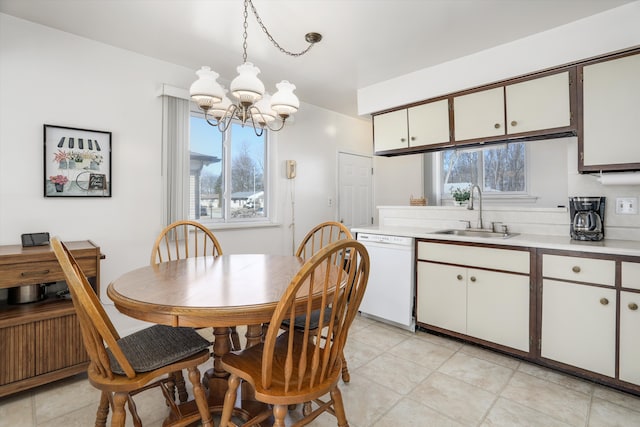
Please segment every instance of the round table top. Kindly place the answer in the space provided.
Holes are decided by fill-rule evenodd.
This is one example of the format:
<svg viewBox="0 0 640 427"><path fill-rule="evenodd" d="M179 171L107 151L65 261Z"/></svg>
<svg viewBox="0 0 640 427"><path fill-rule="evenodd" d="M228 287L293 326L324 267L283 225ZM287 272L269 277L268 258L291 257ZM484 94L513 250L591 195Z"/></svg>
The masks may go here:
<svg viewBox="0 0 640 427"><path fill-rule="evenodd" d="M117 309L127 315L141 320L174 326L209 327L220 327L269 322L277 304L293 278L305 262L299 257L264 254L231 254L214 257L197 257L151 265L128 272L112 282L108 287L107 294L114 302Z"/></svg>

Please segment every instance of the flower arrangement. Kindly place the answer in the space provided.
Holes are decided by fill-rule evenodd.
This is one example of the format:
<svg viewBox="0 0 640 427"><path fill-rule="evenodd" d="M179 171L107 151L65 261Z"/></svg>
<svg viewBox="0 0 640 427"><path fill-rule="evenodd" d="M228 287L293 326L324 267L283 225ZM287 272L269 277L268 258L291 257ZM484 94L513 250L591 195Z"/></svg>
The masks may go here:
<svg viewBox="0 0 640 427"><path fill-rule="evenodd" d="M66 176L62 175L58 175L54 176L50 176L49 178L51 182L55 184L59 184L63 185L67 183L68 182L68 178Z"/></svg>
<svg viewBox="0 0 640 427"><path fill-rule="evenodd" d="M59 151L56 153L54 153L54 161L56 162L60 162L65 161L69 159L69 153L61 150L57 150Z"/></svg>
<svg viewBox="0 0 640 427"><path fill-rule="evenodd" d="M91 160L97 164L100 165L103 161L103 156L100 154L94 154L91 156Z"/></svg>
<svg viewBox="0 0 640 427"><path fill-rule="evenodd" d="M70 153L69 154L69 160L74 161L80 163L84 160L81 152L72 152Z"/></svg>
<svg viewBox="0 0 640 427"><path fill-rule="evenodd" d="M461 202L468 201L470 197L470 190L468 187L464 189L459 189L461 188L457 187L451 190L451 194L455 201L457 202Z"/></svg>

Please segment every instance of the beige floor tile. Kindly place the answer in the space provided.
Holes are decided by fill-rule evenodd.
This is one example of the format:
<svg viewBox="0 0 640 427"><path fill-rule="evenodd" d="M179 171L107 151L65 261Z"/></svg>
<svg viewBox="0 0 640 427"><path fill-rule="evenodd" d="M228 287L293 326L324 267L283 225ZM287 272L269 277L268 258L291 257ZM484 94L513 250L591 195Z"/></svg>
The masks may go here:
<svg viewBox="0 0 640 427"><path fill-rule="evenodd" d="M100 398L100 392L90 384L85 375L80 375L74 377L44 386L36 389L34 397L35 401L35 408L36 422L39 426L47 421L76 410L91 405L97 410Z"/></svg>
<svg viewBox="0 0 640 427"><path fill-rule="evenodd" d="M388 412L377 422L372 427L384 427L400 425L404 427L463 427L463 425L413 400L404 398Z"/></svg>
<svg viewBox="0 0 640 427"><path fill-rule="evenodd" d="M34 427L35 423L33 405L33 401L32 392L22 392L15 396L0 398L0 427L13 427L17 426L26 427Z"/></svg>
<svg viewBox="0 0 640 427"><path fill-rule="evenodd" d="M342 394L348 421L352 427L369 427L383 415L391 409L402 397L402 395L386 387L380 385L363 377L356 377L348 384L339 386Z"/></svg>
<svg viewBox="0 0 640 427"><path fill-rule="evenodd" d="M511 369L515 369L519 366L520 362L519 360L488 349L483 348L479 346L471 344L464 344L460 350L462 352L478 358L492 362L496 364L504 366Z"/></svg>
<svg viewBox="0 0 640 427"><path fill-rule="evenodd" d="M489 412L481 426L482 427L569 427L570 425L555 419L550 416L534 410L507 399L499 398Z"/></svg>
<svg viewBox="0 0 640 427"><path fill-rule="evenodd" d="M555 418L574 426L585 426L590 400L590 395L574 391L566 387L520 372L516 372L500 395L503 397L515 401L527 407L552 416Z"/></svg>
<svg viewBox="0 0 640 427"><path fill-rule="evenodd" d="M594 398L599 398L635 411L640 413L640 397L626 393L604 386L596 385L593 394Z"/></svg>
<svg viewBox="0 0 640 427"><path fill-rule="evenodd" d="M408 335L403 330L396 328L390 328L377 324L371 324L371 325L349 334L349 340L353 339L370 345L380 349L381 350L386 350L393 347L403 341L408 339Z"/></svg>
<svg viewBox="0 0 640 427"><path fill-rule="evenodd" d="M404 395L410 393L413 388L431 374L432 370L407 360L401 359L392 355L384 354L363 366L357 370L360 375L365 377Z"/></svg>
<svg viewBox="0 0 640 427"><path fill-rule="evenodd" d="M450 338L429 333L420 331L417 331L415 336L420 339L423 339L432 343L445 347L449 348L455 351L461 349L463 345L460 341Z"/></svg>
<svg viewBox="0 0 640 427"><path fill-rule="evenodd" d="M591 407L588 427L623 427L640 426L640 412L633 411L627 408L623 407L602 399L594 398Z"/></svg>
<svg viewBox="0 0 640 427"><path fill-rule="evenodd" d="M368 343L362 342L350 336L348 339L344 349L344 353L347 364L350 371L355 370L369 362L380 355L385 351L375 346L372 346Z"/></svg>
<svg viewBox="0 0 640 427"><path fill-rule="evenodd" d="M570 375L559 372L537 365L525 362L522 362L518 368L519 371L566 387L579 392L587 394L593 393L594 384L590 382Z"/></svg>
<svg viewBox="0 0 640 427"><path fill-rule="evenodd" d="M456 378L465 382L496 394L503 388L515 371L508 368L485 360L474 357L464 353L458 352L445 362L437 371Z"/></svg>
<svg viewBox="0 0 640 427"><path fill-rule="evenodd" d="M454 354L456 350L422 339L416 337L412 337L402 342L388 350L388 353L403 359L409 360L420 365L428 368L432 370L436 370L448 359Z"/></svg>
<svg viewBox="0 0 640 427"><path fill-rule="evenodd" d="M411 399L428 407L467 426L475 426L482 420L488 410L496 399L495 395L485 390L439 372L435 372L416 387L410 396Z"/></svg>

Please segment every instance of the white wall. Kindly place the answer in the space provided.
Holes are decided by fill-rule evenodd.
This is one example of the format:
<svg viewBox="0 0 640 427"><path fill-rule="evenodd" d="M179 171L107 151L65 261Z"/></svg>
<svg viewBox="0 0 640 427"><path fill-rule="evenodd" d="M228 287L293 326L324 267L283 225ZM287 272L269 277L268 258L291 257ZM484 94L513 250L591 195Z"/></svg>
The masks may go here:
<svg viewBox="0 0 640 427"><path fill-rule="evenodd" d="M19 244L21 233L47 231L66 240L92 239L107 257L102 264L101 278L103 294L109 282L127 270L147 264L153 240L161 229L161 99L156 95L162 83L186 89L195 78L194 70L157 60L18 19L4 14L0 16L0 244ZM296 239L300 239L313 224L336 218L335 208L326 207L327 195L335 197L337 152L342 149L363 154L371 154L370 127L369 122L351 118L304 103L292 126L275 137L277 174L276 185L279 225L267 228L215 231L226 253L250 252L281 253L291 252L291 221L288 182L284 177L284 159L298 160L298 177L296 181ZM44 123L112 132L113 194L112 198L43 198L43 127Z"/></svg>

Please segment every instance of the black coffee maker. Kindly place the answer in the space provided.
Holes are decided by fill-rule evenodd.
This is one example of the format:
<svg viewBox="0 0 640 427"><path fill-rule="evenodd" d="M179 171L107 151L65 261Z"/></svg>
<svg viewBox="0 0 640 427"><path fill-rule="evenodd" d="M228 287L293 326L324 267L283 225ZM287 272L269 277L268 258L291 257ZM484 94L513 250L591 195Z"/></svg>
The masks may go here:
<svg viewBox="0 0 640 427"><path fill-rule="evenodd" d="M604 224L605 202L605 197L569 197L571 225L570 223L570 234L572 239L586 241L598 241L604 239Z"/></svg>

